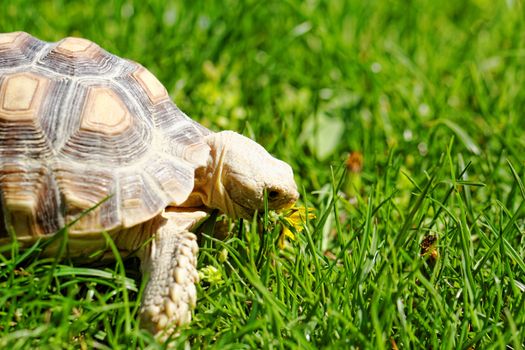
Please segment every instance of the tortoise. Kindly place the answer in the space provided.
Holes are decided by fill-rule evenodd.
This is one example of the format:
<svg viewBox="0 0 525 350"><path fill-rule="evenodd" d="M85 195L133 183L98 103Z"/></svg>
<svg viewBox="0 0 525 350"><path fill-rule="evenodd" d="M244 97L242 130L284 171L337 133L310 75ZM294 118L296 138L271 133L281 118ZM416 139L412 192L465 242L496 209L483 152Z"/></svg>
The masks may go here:
<svg viewBox="0 0 525 350"><path fill-rule="evenodd" d="M104 258L112 259L104 231L111 237L122 256L137 255L140 259L142 272L147 281L140 307L140 320L143 327L155 333L171 331L190 321L196 302L196 258L198 251L196 236L192 231L214 208L233 218L252 218L255 212L263 208L265 193L270 210L291 206L299 197L291 166L273 157L261 146L250 139L232 131L213 132L189 118L171 100L165 88L154 75L138 63L113 55L87 39L71 37L52 43L42 41L24 32L0 34L0 246L17 239L24 248L67 227L67 255L78 261L90 261L94 252L103 251ZM60 243L54 242L46 248L45 254L55 254Z"/></svg>

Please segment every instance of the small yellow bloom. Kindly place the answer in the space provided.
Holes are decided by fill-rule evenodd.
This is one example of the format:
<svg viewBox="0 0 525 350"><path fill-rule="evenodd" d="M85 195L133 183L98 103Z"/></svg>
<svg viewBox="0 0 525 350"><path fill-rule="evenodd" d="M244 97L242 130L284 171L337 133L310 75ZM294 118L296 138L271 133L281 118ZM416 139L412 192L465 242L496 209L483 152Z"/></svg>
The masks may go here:
<svg viewBox="0 0 525 350"><path fill-rule="evenodd" d="M300 233L304 230L304 226L307 218L310 220L315 218L314 208L302 207L296 207L294 206L284 212L282 217L284 220L285 224L279 238L279 247L283 250L286 236L287 237L292 240L295 240L295 235L292 231L292 227L296 233Z"/></svg>
<svg viewBox="0 0 525 350"><path fill-rule="evenodd" d="M198 272L199 278L201 281L207 282L211 284L220 284L224 283L224 280L223 280L221 271L219 270L215 267L211 265L207 265L199 270Z"/></svg>

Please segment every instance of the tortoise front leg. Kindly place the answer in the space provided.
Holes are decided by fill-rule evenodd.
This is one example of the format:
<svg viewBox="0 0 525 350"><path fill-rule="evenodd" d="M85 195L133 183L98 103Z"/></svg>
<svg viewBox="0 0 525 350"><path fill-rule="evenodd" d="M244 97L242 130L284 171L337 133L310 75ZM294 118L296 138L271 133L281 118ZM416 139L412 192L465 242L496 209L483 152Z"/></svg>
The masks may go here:
<svg viewBox="0 0 525 350"><path fill-rule="evenodd" d="M196 266L198 247L195 235L185 229L181 230L180 223L170 219L158 230L148 249L144 253L141 268L146 278L149 277L143 296L140 314L142 326L155 334L160 333L165 330L167 334L171 333L175 327L190 322L192 311L196 303L196 289L195 285L198 281L198 276Z"/></svg>

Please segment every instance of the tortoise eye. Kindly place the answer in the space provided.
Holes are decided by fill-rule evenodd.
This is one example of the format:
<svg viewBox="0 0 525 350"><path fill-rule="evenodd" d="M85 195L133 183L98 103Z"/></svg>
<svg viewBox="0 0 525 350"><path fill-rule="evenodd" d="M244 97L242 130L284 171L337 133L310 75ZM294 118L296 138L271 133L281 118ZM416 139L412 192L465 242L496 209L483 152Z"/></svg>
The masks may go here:
<svg viewBox="0 0 525 350"><path fill-rule="evenodd" d="M279 191L275 190L270 190L268 193L268 199L273 200L277 199L279 196Z"/></svg>

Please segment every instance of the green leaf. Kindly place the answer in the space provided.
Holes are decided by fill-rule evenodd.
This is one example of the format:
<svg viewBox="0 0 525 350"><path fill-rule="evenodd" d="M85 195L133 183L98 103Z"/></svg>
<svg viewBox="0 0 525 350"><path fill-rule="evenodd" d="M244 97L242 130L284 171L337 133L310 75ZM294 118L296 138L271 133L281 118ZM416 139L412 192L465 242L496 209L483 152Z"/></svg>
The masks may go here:
<svg viewBox="0 0 525 350"><path fill-rule="evenodd" d="M316 115L311 115L305 122L300 138L302 143L306 143L312 153L320 160L325 160L335 151L341 140L344 130L344 122L338 118L330 117L325 114Z"/></svg>

